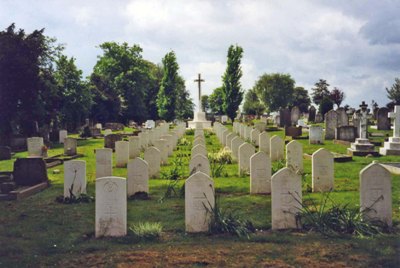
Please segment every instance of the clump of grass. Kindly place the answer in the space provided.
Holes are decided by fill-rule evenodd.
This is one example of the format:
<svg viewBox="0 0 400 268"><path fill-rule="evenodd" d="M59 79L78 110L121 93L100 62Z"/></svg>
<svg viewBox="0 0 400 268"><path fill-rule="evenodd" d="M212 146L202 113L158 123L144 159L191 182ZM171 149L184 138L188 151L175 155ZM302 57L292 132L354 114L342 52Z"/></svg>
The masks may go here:
<svg viewBox="0 0 400 268"><path fill-rule="evenodd" d="M329 193L323 195L321 203L319 205L310 198L303 203L296 198L297 202L301 204L301 211L297 217L304 230L315 231L328 236L334 236L346 234L363 237L364 236L372 236L388 232L389 228L386 223L378 220L366 220L365 213L372 208L361 210L358 208L350 208L348 204L341 205L337 204L329 197ZM328 206L328 201L332 202L329 208Z"/></svg>
<svg viewBox="0 0 400 268"><path fill-rule="evenodd" d="M239 237L243 237L250 238L250 234L255 232L255 229L251 221L242 219L233 211L229 210L225 210L221 208L218 196L216 198L214 207L213 208L209 202L208 206L204 205L204 206L207 211L211 215L211 219L209 225L209 233L214 234L219 234L228 233L232 235L235 235Z"/></svg>
<svg viewBox="0 0 400 268"><path fill-rule="evenodd" d="M187 146L191 145L191 142L187 139L184 137L180 139L178 145L181 146Z"/></svg>
<svg viewBox="0 0 400 268"><path fill-rule="evenodd" d="M286 160L282 159L277 161L276 161L272 163L272 174L274 174L278 171L286 166Z"/></svg>
<svg viewBox="0 0 400 268"><path fill-rule="evenodd" d="M136 238L146 240L152 241L160 239L162 232L162 228L163 230L162 224L158 222L139 222L139 223L132 225L134 226L129 227L130 230Z"/></svg>
<svg viewBox="0 0 400 268"><path fill-rule="evenodd" d="M221 149L216 153L209 153L208 156L209 160L215 162L216 162L224 164L231 164L232 162L232 152L226 147Z"/></svg>
<svg viewBox="0 0 400 268"><path fill-rule="evenodd" d="M159 201L161 202L165 199L168 198L179 197L183 197L182 190L183 189L178 189L179 183L180 181L185 179L184 176L184 167L182 158L176 158L172 163L172 168L167 171L161 173L161 179L167 180L167 187L163 197L161 197Z"/></svg>
<svg viewBox="0 0 400 268"><path fill-rule="evenodd" d="M194 134L194 129L187 129L185 133L187 136L193 136Z"/></svg>

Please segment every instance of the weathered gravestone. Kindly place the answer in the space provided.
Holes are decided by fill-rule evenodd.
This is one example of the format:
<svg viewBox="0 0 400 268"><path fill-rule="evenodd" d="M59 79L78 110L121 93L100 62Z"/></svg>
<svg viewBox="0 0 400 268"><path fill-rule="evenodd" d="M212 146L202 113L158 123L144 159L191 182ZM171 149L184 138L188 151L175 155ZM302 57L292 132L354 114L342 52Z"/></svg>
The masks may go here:
<svg viewBox="0 0 400 268"><path fill-rule="evenodd" d="M161 158L161 154L160 150L155 147L149 147L145 150L144 155L144 160L147 162L149 170L149 176L150 178L154 177L158 177L160 172Z"/></svg>
<svg viewBox="0 0 400 268"><path fill-rule="evenodd" d="M323 142L323 128L320 126L310 126L309 133L309 144L322 144Z"/></svg>
<svg viewBox="0 0 400 268"><path fill-rule="evenodd" d="M96 178L112 176L112 150L108 148L104 148L106 149L97 149L95 150L96 158Z"/></svg>
<svg viewBox="0 0 400 268"><path fill-rule="evenodd" d="M249 173L250 169L250 160L251 156L255 153L255 147L252 145L248 143L242 143L244 144L240 145L238 152L238 160L239 176L244 174Z"/></svg>
<svg viewBox="0 0 400 268"><path fill-rule="evenodd" d="M128 138L129 144L129 158L132 159L136 157L139 157L141 149L140 144L139 137L137 136L132 136Z"/></svg>
<svg viewBox="0 0 400 268"><path fill-rule="evenodd" d="M13 173L13 177L16 184L20 186L31 186L39 184L48 181L46 166L45 161L41 158L18 158L14 163Z"/></svg>
<svg viewBox="0 0 400 268"><path fill-rule="evenodd" d="M203 155L207 157L207 150L205 146L200 144L199 144L195 146L194 146L191 151L191 155L194 156L198 154L199 154Z"/></svg>
<svg viewBox="0 0 400 268"><path fill-rule="evenodd" d="M245 142L239 137L237 136L233 138L231 144L232 156L236 159L238 159L238 153L240 145L241 145Z"/></svg>
<svg viewBox="0 0 400 268"><path fill-rule="evenodd" d="M122 140L122 135L118 134L110 134L104 137L104 146L105 148L109 148L113 150L115 150L115 143Z"/></svg>
<svg viewBox="0 0 400 268"><path fill-rule="evenodd" d="M66 139L68 134L67 130L60 130L59 133L59 143L64 143L65 137Z"/></svg>
<svg viewBox="0 0 400 268"><path fill-rule="evenodd" d="M337 116L337 127L348 126L349 123L348 116L344 108L339 108L336 110Z"/></svg>
<svg viewBox="0 0 400 268"><path fill-rule="evenodd" d="M115 151L116 167L122 168L120 167L126 167L127 164L129 159L129 142L127 141L117 141L115 144Z"/></svg>
<svg viewBox="0 0 400 268"><path fill-rule="evenodd" d="M303 146L298 142L294 140L293 140L286 145L286 166L290 168L298 174L302 175L303 171Z"/></svg>
<svg viewBox="0 0 400 268"><path fill-rule="evenodd" d="M302 135L302 128L301 126L297 127L293 126L286 126L285 129L285 136L296 137L298 137Z"/></svg>
<svg viewBox="0 0 400 268"><path fill-rule="evenodd" d="M207 232L211 218L211 212L214 207L215 202L214 189L214 183L212 179L207 175L201 172L197 172L189 177L185 182L185 228L186 232L192 233L201 232Z"/></svg>
<svg viewBox="0 0 400 268"><path fill-rule="evenodd" d="M270 138L271 138L269 134L268 133L264 131L265 132L260 133L259 138L259 151L263 151L264 152L268 155L270 155Z"/></svg>
<svg viewBox="0 0 400 268"><path fill-rule="evenodd" d="M264 194L271 193L271 161L268 155L264 152L261 151L251 156L250 161L250 194Z"/></svg>
<svg viewBox="0 0 400 268"><path fill-rule="evenodd" d="M337 111L331 110L325 114L325 139L327 140L331 140L335 138L335 130L337 126L338 120L337 118L338 116L336 112Z"/></svg>
<svg viewBox="0 0 400 268"><path fill-rule="evenodd" d="M366 220L379 220L385 223L389 226L392 226L392 203L391 180L391 173L381 165L375 162L362 169L360 173L360 207L361 211L364 211L363 215Z"/></svg>
<svg viewBox="0 0 400 268"><path fill-rule="evenodd" d="M257 146L259 146L259 139L260 131L258 129L254 129L252 130L251 130L250 134L251 138L251 142L255 144Z"/></svg>
<svg viewBox="0 0 400 268"><path fill-rule="evenodd" d="M333 190L334 186L334 159L333 154L324 148L321 148L312 154L312 192L327 192Z"/></svg>
<svg viewBox="0 0 400 268"><path fill-rule="evenodd" d="M221 118L221 123L224 124L228 122L228 116L224 115L222 115Z"/></svg>
<svg viewBox="0 0 400 268"><path fill-rule="evenodd" d="M141 192L149 193L149 170L147 162L142 159L138 157L137 158L130 160L128 164L127 188L127 192L128 198L136 193Z"/></svg>
<svg viewBox="0 0 400 268"><path fill-rule="evenodd" d="M291 109L291 124L292 126L296 126L297 123L300 118L301 113L299 107L295 106Z"/></svg>
<svg viewBox="0 0 400 268"><path fill-rule="evenodd" d="M105 127L106 129L110 129L114 131L120 131L124 130L124 125L120 123L116 123L110 122L112 123L105 123Z"/></svg>
<svg viewBox="0 0 400 268"><path fill-rule="evenodd" d="M210 176L210 166L209 161L207 157L203 155L198 154L193 156L192 157L189 164L189 170L190 174L193 174L200 171L201 172L209 176Z"/></svg>
<svg viewBox="0 0 400 268"><path fill-rule="evenodd" d="M145 128L151 128L151 129L155 128L156 124L155 126L155 121L151 120L147 120L145 123Z"/></svg>
<svg viewBox="0 0 400 268"><path fill-rule="evenodd" d="M377 129L380 130L390 130L390 118L388 117L389 111L389 109L385 107L381 108L380 107L377 113Z"/></svg>
<svg viewBox="0 0 400 268"><path fill-rule="evenodd" d="M106 136L112 134L112 130L110 129L105 129L104 132L104 136Z"/></svg>
<svg viewBox="0 0 400 268"><path fill-rule="evenodd" d="M300 211L302 199L301 176L297 174L291 169L287 168L283 168L273 175L271 179L271 191L272 223L272 230L285 229L298 228L296 218L296 214Z"/></svg>
<svg viewBox="0 0 400 268"><path fill-rule="evenodd" d="M73 196L78 197L82 194L86 194L86 161L82 160L72 160L64 162L64 198L72 198Z"/></svg>
<svg viewBox="0 0 400 268"><path fill-rule="evenodd" d="M104 177L96 179L95 217L95 237L112 236L125 236L127 233L127 216L126 179L121 177Z"/></svg>
<svg viewBox="0 0 400 268"><path fill-rule="evenodd" d="M340 126L342 127L337 127L335 130L335 140L340 140L345 141L354 142L357 136L357 128L356 128L353 126Z"/></svg>
<svg viewBox="0 0 400 268"><path fill-rule="evenodd" d="M266 123L262 122L257 122L257 124L256 122L254 126L260 133L264 131L265 131L266 125Z"/></svg>
<svg viewBox="0 0 400 268"><path fill-rule="evenodd" d="M64 154L70 156L72 156L77 154L77 139L73 138L65 138L64 141Z"/></svg>
<svg viewBox="0 0 400 268"><path fill-rule="evenodd" d="M0 160L7 160L11 159L11 148L7 146L0 146Z"/></svg>
<svg viewBox="0 0 400 268"><path fill-rule="evenodd" d="M323 118L322 114L318 113L317 113L315 117L315 123L322 123L323 122Z"/></svg>
<svg viewBox="0 0 400 268"><path fill-rule="evenodd" d="M278 136L274 135L270 140L270 155L271 161L275 161L284 159L284 141Z"/></svg>
<svg viewBox="0 0 400 268"><path fill-rule="evenodd" d="M291 111L290 113L289 109L281 109L280 112L280 121L279 126L281 127L290 126L291 124Z"/></svg>
<svg viewBox="0 0 400 268"><path fill-rule="evenodd" d="M30 137L32 138L27 138L27 142L28 156L31 157L38 157L43 156L43 145L44 147L43 138L41 137Z"/></svg>
<svg viewBox="0 0 400 268"><path fill-rule="evenodd" d="M400 105L396 105L394 108L394 112L388 114L389 117L394 119L393 124L393 136L388 138L390 139L386 142L384 142L384 147L381 147L379 151L381 155L400 155Z"/></svg>
<svg viewBox="0 0 400 268"><path fill-rule="evenodd" d="M314 106L311 106L309 109L308 118L308 122L315 122L316 110Z"/></svg>

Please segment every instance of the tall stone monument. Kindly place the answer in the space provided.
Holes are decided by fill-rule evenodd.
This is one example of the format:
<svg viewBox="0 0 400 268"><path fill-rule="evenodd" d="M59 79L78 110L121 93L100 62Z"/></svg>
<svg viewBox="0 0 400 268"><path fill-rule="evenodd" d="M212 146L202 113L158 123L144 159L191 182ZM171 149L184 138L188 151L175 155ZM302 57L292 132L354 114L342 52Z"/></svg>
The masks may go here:
<svg viewBox="0 0 400 268"><path fill-rule="evenodd" d="M379 151L381 155L400 155L400 105L396 105L394 109L394 112L390 112L387 117L394 119L393 122L393 126L394 130L393 133L393 137L389 137L389 141L385 142L384 143L384 147L381 147Z"/></svg>
<svg viewBox="0 0 400 268"><path fill-rule="evenodd" d="M202 111L201 100L201 82L205 82L205 80L201 78L201 74L198 74L198 79L197 79L193 81L198 83L198 93L199 97L198 98L199 105L197 106L199 107L197 112L194 113L194 119L193 121L189 121L189 128L194 129L195 129L197 124L197 126L201 125L203 129L204 128L211 128L211 121L207 121L205 112Z"/></svg>

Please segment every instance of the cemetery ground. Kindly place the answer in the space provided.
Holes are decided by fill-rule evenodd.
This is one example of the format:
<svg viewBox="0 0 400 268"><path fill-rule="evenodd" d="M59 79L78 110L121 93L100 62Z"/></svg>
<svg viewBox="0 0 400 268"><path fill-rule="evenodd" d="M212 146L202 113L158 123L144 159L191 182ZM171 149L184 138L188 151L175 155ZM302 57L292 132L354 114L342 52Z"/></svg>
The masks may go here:
<svg viewBox="0 0 400 268"><path fill-rule="evenodd" d="M180 197L180 190L184 180L180 180L175 184L165 175L155 179L150 179L150 200L128 200L128 228L140 222L160 222L163 228L160 239L139 238L128 231L128 236L120 238L94 238L95 218L95 203L62 204L57 202L56 198L63 194L63 165L48 169L51 187L31 197L17 201L0 201L1 212L0 219L0 267L54 266L61 267L121 267L136 266L151 267L174 266L197 267L201 266L278 267L302 266L313 267L400 267L400 241L399 237L400 219L400 176L392 175L393 219L393 229L388 233L372 236L333 235L329 236L303 230L279 231L271 231L271 195L249 195L249 175L238 176L237 163L223 165L221 176L214 176L216 196L220 206L224 210L232 211L238 217L252 222L257 231L248 238L225 234L186 234L184 218L184 198ZM357 208L359 204L359 171L376 159L381 162L400 162L398 156L383 156L381 157L353 157L353 161L342 163L335 163L335 190L329 194L328 203L349 204L349 208ZM103 139L78 140L78 152L84 155L81 159L87 162L88 195L95 196L95 158L94 149L103 147ZM171 175L181 167L185 180L189 174L189 164L192 135L185 135L186 145L180 145L169 160L168 166L162 166L162 173ZM303 195L303 203L310 205L312 201L320 204L327 194L311 193L311 159L304 158ZM322 147L332 152L345 153L347 146L334 144L326 140L324 145L309 145L307 140L298 140L303 146L304 153L311 154ZM218 152L222 148L215 134L206 133L207 152L212 153ZM18 153L10 160L0 162L0 170L11 170L16 157L26 157L26 152ZM113 176L126 177L128 169L113 167ZM49 149L49 156L62 153L63 147L59 145ZM169 199L165 196L168 186L174 186L176 192L172 191ZM283 166L283 162L273 162L273 171ZM283 136L283 131L274 131L269 134ZM52 174L55 169L61 170L59 174Z"/></svg>

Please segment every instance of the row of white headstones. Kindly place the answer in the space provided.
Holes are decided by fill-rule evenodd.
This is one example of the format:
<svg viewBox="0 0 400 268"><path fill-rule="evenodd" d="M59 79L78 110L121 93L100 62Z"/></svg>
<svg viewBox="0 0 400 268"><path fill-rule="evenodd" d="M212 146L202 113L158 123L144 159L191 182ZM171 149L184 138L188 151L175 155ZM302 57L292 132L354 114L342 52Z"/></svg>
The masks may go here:
<svg viewBox="0 0 400 268"><path fill-rule="evenodd" d="M278 229L297 228L295 214L300 211L302 204L302 193L301 176L303 172L303 152L302 145L296 141L289 142L286 147L286 167L271 176L271 161L283 159L284 153L284 141L278 136L269 137L267 132L260 133L258 141L259 152L255 153L255 147L227 129L223 125L216 123L214 128L221 143L231 149L234 158L238 159L239 169L239 175L250 171L250 193L271 193L272 219L272 229ZM369 219L376 219L386 222L390 227L392 223L391 184L391 174L381 165L375 162L360 170L360 209L365 212L365 217ZM323 148L321 148L312 154L312 192L324 192L333 190L334 184L334 163L332 153ZM240 128L237 124L234 128L241 136Z"/></svg>

